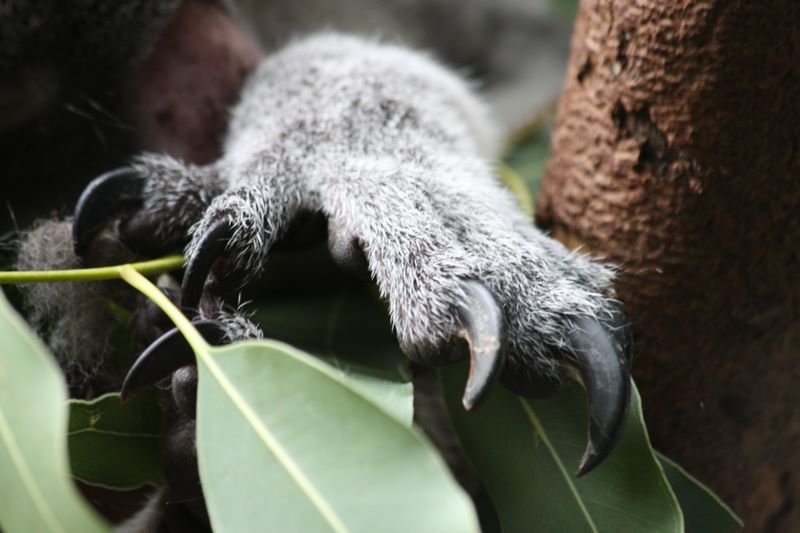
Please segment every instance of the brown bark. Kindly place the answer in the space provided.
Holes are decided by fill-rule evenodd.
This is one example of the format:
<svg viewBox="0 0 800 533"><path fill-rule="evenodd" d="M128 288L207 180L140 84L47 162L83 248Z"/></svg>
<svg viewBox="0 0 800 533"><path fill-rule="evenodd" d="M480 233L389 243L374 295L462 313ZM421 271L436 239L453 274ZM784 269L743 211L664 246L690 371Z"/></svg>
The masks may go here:
<svg viewBox="0 0 800 533"><path fill-rule="evenodd" d="M552 141L553 150L539 198L538 222L569 243L580 243L623 267L617 287L635 331L637 358L633 370L642 392L653 443L717 491L746 521L748 531L796 531L800 526L800 97L800 1L707 0L703 1L583 0L573 35L571 56Z"/></svg>

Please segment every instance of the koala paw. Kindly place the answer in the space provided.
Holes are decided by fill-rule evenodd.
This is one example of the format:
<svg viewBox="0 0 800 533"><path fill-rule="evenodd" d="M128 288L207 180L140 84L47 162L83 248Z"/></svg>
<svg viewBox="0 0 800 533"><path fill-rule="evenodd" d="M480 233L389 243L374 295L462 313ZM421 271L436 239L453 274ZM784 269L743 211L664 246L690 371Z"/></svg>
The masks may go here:
<svg viewBox="0 0 800 533"><path fill-rule="evenodd" d="M223 287L232 280L241 286L259 275L273 246L301 235L317 235L326 222L330 254L344 269L369 274L389 304L391 320L402 348L411 360L426 366L445 365L468 355L471 369L463 399L465 408L474 408L498 378L517 394L545 395L565 379L577 379L587 391L590 412L589 443L579 472L586 473L609 453L621 432L629 397L630 333L612 291L613 270L568 250L536 229L499 183L484 156L492 128L485 111L462 80L423 57L406 50L334 35L303 40L268 58L252 75L232 116L224 157L207 168L185 166L162 156L141 157L133 168L100 177L88 187L78 206L75 225L78 250L86 246L96 228L121 207L130 206L123 232L131 242L188 240L181 306L195 309L207 287Z"/></svg>

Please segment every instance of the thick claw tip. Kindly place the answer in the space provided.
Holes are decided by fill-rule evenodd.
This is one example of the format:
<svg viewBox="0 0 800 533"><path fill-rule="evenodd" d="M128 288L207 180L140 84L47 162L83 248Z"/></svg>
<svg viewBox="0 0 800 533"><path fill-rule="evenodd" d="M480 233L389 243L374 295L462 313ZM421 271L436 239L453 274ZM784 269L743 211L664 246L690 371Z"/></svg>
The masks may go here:
<svg viewBox="0 0 800 533"><path fill-rule="evenodd" d="M462 401L465 410L473 410L486 396L502 371L505 361L502 343L503 335L503 323L501 313L491 293L482 285L473 281L467 281L464 286L466 300L459 311L463 329L458 334L468 342L470 355L470 370Z"/></svg>
<svg viewBox="0 0 800 533"><path fill-rule="evenodd" d="M462 398L462 404L465 410L470 411L474 409L479 403L482 398L480 393L481 391L474 390L474 387L467 386L465 389L464 394Z"/></svg>
<svg viewBox="0 0 800 533"><path fill-rule="evenodd" d="M587 392L588 412L588 443L576 475L580 477L594 469L610 454L620 437L625 423L630 394L629 359L630 346L616 341L617 336L594 318L584 317L576 320L576 332L571 337L581 378L581 383Z"/></svg>
<svg viewBox="0 0 800 533"><path fill-rule="evenodd" d="M119 395L120 403L124 405L125 404L130 400L132 396L130 392L130 390L126 389L123 383L123 390L120 391Z"/></svg>
<svg viewBox="0 0 800 533"><path fill-rule="evenodd" d="M601 463L604 457L595 450L593 446L590 443L585 451L575 475L577 477L581 477L588 473Z"/></svg>
<svg viewBox="0 0 800 533"><path fill-rule="evenodd" d="M499 337L494 335L487 335L482 338L482 345L470 340L470 369L462 401L465 410L473 410L488 394L492 385L498 378L504 365L504 361L501 342Z"/></svg>

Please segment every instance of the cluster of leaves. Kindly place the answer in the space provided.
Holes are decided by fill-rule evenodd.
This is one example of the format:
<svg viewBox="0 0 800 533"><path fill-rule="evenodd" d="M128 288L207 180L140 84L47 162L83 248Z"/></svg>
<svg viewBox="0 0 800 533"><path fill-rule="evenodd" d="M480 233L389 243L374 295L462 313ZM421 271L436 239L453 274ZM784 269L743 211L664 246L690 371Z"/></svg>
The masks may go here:
<svg viewBox="0 0 800 533"><path fill-rule="evenodd" d="M255 318L273 340L243 342L220 348L210 347L160 292L129 266L113 270L159 304L182 329L198 359L197 451L203 491L215 532L260 531L267 522L277 531L356 531L507 532L537 531L734 532L742 524L713 494L650 446L638 396L634 389L628 423L619 445L602 466L580 480L572 475L585 443L586 414L584 394L571 388L548 400L520 399L498 386L476 413L466 413L459 403L467 369L460 365L438 373L450 418L470 463L485 487L486 501L477 507L455 480L437 450L413 423L413 391L405 361L389 328L385 310L370 286L335 284L258 303ZM109 531L111 527L84 502L72 480L122 491L162 482L158 445L161 430L160 411L153 395L143 394L123 406L115 393L89 401L67 400L65 383L50 354L0 294L0 528L7 533L39 531ZM546 152L536 134L517 144L508 161L528 176L540 174ZM536 188L509 168L502 174L525 208L532 209L530 190Z"/></svg>
<svg viewBox="0 0 800 533"><path fill-rule="evenodd" d="M454 481L436 450L412 424L413 404L411 385L385 368L400 360L381 321L384 312L367 291L351 288L301 303L310 310L288 335L324 330L321 359L279 341L251 341L213 349L188 328L200 370L198 402L198 458L210 515L216 531L254 531L267 521L280 531L479 531L478 517L468 497ZM612 456L593 473L578 481L569 470L577 464L585 438L585 401L580 390L568 390L550 400L523 400L499 388L476 413L465 413L459 404L465 369L457 367L440 372L445 398L459 436L494 505L496 516L480 517L485 530L520 531L737 531L740 523L715 497L672 463L654 453L648 442L638 397L635 393L626 431ZM122 490L160 481L157 442L160 428L156 402L147 394L122 407L114 393L90 402L67 401L64 383L50 356L4 299L0 304L0 490L0 521L5 531L103 531L108 529L79 498L69 477ZM367 368L330 357L364 331L372 331L372 346L358 346L383 358L383 368ZM287 320L278 308L263 307L262 320L268 325L272 316Z"/></svg>

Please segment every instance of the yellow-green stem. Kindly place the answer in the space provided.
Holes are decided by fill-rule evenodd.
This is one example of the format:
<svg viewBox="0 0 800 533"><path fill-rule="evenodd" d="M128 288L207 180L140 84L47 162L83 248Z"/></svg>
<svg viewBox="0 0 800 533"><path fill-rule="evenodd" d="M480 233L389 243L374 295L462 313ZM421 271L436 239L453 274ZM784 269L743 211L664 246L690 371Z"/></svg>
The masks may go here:
<svg viewBox="0 0 800 533"><path fill-rule="evenodd" d="M120 265L94 268L45 271L0 271L0 284L19 283L30 283L76 281L96 281L120 278ZM144 275L156 275L181 268L184 264L184 259L180 254L157 259L129 264L131 268Z"/></svg>
<svg viewBox="0 0 800 533"><path fill-rule="evenodd" d="M516 171L508 165L502 164L499 167L499 175L501 180L512 193L515 197L522 210L531 218L534 212L534 204L530 191L525 183Z"/></svg>
<svg viewBox="0 0 800 533"><path fill-rule="evenodd" d="M197 357L208 358L208 351L210 347L188 318L171 302L167 296L145 277L130 265L116 266L118 276L143 294L152 301L169 317L191 346Z"/></svg>

